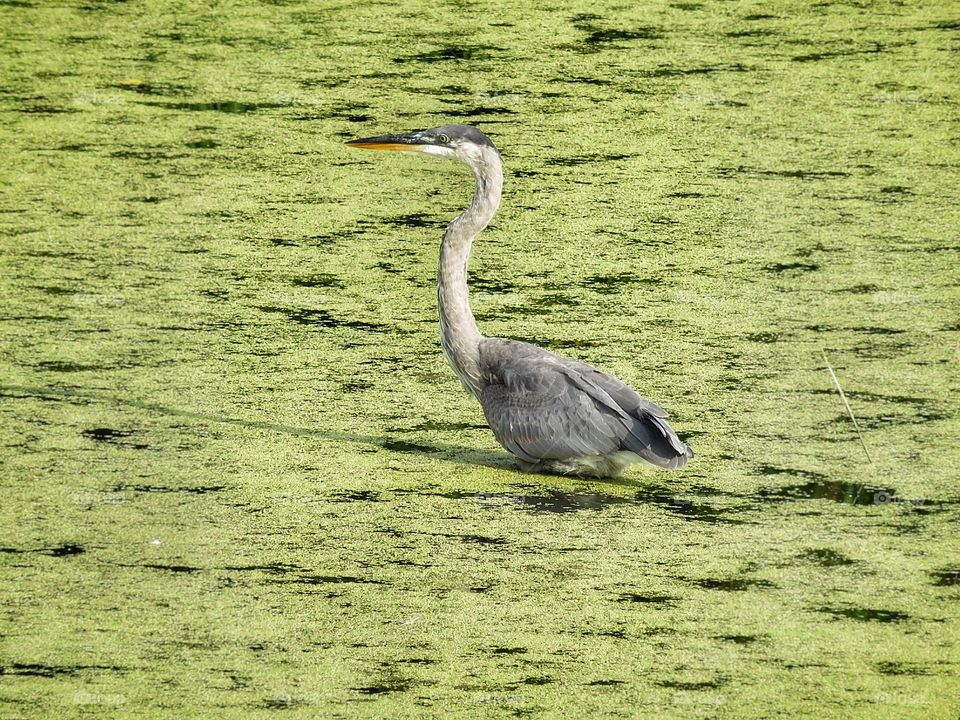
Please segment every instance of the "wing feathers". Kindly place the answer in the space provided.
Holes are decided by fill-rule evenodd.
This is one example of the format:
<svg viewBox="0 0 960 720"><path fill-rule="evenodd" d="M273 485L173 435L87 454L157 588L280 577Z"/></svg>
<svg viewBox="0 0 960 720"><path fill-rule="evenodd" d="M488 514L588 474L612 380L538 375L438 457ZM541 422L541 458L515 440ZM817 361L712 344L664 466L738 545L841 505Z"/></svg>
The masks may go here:
<svg viewBox="0 0 960 720"><path fill-rule="evenodd" d="M488 380L479 397L485 415L499 442L520 459L531 463L546 459L565 460L630 451L656 465L673 468L683 465L692 453L665 422L666 413L617 379L585 364L567 360L525 343L488 338L481 347L481 360Z"/></svg>

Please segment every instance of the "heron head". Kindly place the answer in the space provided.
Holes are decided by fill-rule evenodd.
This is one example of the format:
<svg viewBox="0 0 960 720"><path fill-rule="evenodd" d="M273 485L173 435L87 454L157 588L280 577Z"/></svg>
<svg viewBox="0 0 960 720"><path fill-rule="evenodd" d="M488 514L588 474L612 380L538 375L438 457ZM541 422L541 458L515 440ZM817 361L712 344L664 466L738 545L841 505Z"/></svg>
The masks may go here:
<svg viewBox="0 0 960 720"><path fill-rule="evenodd" d="M446 125L440 127L395 135L388 135L352 140L345 143L351 147L376 150L425 153L459 160L471 164L477 161L488 149L496 152L496 148L486 135L474 127L465 125Z"/></svg>

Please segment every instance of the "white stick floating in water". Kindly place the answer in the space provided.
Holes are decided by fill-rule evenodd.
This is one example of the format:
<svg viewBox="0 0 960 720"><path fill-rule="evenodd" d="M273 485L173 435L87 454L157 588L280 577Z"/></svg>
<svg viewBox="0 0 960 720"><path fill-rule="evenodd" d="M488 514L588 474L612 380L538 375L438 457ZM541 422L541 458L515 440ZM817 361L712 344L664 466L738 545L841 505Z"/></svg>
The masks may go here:
<svg viewBox="0 0 960 720"><path fill-rule="evenodd" d="M872 464L872 459L870 455L853 412L844 392L841 386L838 378L827 358L825 351L821 350L828 370L830 374L855 428L862 447L868 459Z"/></svg>

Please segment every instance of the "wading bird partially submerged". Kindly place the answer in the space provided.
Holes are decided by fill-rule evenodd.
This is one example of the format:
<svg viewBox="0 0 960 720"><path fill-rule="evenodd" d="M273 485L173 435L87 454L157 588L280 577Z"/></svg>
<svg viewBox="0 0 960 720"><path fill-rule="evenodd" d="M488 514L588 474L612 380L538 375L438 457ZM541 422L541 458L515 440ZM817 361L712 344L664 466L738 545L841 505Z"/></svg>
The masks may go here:
<svg viewBox="0 0 960 720"><path fill-rule="evenodd" d="M524 342L484 336L479 332L468 301L467 266L473 239L490 223L500 203L503 176L501 156L488 137L474 127L452 124L429 130L348 141L349 147L423 153L456 159L471 168L477 186L470 206L449 223L441 244L438 280L438 294L442 345L446 357L464 386L480 403L499 444L515 456L522 471L601 476L615 476L631 463L644 461L663 468L681 468L693 455L691 448L682 442L666 422L667 413L616 378L579 361L569 360Z"/></svg>

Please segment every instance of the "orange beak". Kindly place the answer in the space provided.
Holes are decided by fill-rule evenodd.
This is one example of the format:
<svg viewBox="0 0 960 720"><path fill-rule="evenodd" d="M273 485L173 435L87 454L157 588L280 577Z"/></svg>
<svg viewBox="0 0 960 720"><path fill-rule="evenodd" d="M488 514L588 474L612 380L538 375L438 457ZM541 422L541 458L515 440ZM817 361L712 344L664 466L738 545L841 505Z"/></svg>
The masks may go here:
<svg viewBox="0 0 960 720"><path fill-rule="evenodd" d="M352 140L345 143L350 147L373 150L409 152L424 152L424 147L430 144L419 131L410 134L400 135L390 135Z"/></svg>

